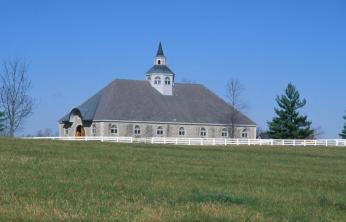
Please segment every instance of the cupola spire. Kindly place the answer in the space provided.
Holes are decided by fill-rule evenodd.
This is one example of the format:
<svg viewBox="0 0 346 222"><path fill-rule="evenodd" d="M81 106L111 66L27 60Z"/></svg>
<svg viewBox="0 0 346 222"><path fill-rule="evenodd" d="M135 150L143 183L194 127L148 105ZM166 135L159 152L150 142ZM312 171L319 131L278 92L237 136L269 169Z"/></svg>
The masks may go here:
<svg viewBox="0 0 346 222"><path fill-rule="evenodd" d="M158 50L156 56L164 56L164 55L161 42L159 42Z"/></svg>

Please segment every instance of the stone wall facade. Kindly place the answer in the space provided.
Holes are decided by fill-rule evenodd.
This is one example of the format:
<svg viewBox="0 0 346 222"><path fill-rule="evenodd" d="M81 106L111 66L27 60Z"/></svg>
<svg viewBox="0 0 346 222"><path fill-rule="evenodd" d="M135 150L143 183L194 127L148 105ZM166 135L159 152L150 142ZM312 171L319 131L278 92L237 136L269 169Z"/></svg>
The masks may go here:
<svg viewBox="0 0 346 222"><path fill-rule="evenodd" d="M77 126L83 125L85 136L105 136L134 137L142 138L149 137L170 137L193 138L199 138L203 137L208 138L230 138L231 126L219 125L188 124L166 123L145 123L123 122L85 122L75 119L73 123L67 124L59 123L59 135L72 137L76 135ZM256 138L256 126L237 126L235 129L235 138L254 139ZM202 133L205 128L205 134ZM162 134L160 134L161 130L162 128Z"/></svg>

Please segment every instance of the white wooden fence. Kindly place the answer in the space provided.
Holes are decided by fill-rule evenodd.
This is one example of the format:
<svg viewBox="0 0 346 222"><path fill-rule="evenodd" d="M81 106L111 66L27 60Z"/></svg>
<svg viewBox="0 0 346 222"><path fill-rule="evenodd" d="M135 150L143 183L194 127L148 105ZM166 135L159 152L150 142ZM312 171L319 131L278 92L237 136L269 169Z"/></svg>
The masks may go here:
<svg viewBox="0 0 346 222"><path fill-rule="evenodd" d="M274 146L309 146L346 147L346 139L329 139L307 140L276 139L235 139L213 138L183 138L161 137L144 138L122 137L23 137L23 139L42 139L55 140L78 141L95 141L108 142L131 143L137 143L160 144L190 145L257 145L261 146L265 145Z"/></svg>

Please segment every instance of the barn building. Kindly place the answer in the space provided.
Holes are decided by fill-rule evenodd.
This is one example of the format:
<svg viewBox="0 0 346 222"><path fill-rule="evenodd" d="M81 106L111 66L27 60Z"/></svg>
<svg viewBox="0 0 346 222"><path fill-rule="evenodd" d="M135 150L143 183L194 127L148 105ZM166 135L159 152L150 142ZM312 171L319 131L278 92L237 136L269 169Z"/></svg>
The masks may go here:
<svg viewBox="0 0 346 222"><path fill-rule="evenodd" d="M79 136L148 137L175 137L198 138L202 137L209 138L225 138L230 137L232 128L234 129L234 136L237 138L245 138L256 139L256 124L240 112L233 127L232 127L230 117L233 109L227 103L204 86L200 84L180 83L175 83L175 75L167 65L165 56L160 42L154 61L154 65L145 73L145 80L136 80L116 79L102 89L79 106L74 108L67 114L59 120L59 135L64 137Z"/></svg>

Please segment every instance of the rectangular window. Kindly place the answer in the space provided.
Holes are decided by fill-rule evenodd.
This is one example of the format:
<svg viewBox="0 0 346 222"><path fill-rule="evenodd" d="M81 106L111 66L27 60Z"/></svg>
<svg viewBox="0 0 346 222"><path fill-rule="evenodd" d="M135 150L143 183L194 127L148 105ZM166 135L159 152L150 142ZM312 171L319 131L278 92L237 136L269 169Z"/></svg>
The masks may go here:
<svg viewBox="0 0 346 222"><path fill-rule="evenodd" d="M97 130L96 129L96 125L93 125L92 128L92 135L95 136L96 136Z"/></svg>

